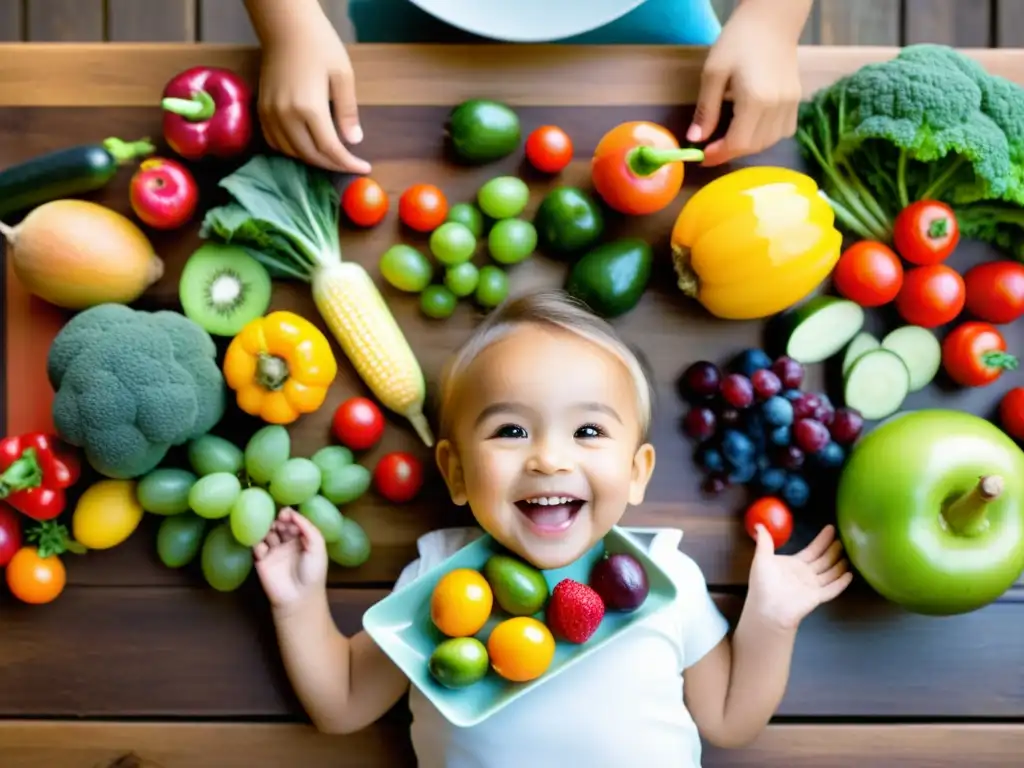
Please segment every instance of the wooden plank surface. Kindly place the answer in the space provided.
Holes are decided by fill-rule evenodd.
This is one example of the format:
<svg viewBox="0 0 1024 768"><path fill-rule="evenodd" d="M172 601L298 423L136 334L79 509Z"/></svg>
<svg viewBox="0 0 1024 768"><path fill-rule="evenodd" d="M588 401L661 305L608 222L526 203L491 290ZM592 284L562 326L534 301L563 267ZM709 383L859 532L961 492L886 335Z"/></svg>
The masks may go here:
<svg viewBox="0 0 1024 768"><path fill-rule="evenodd" d="M939 43L963 47L989 47L992 43L992 3L986 0L904 0L904 44L927 43Z"/></svg>
<svg viewBox="0 0 1024 768"><path fill-rule="evenodd" d="M256 44L258 40L242 0L199 0L199 38L202 42L211 43Z"/></svg>
<svg viewBox="0 0 1024 768"><path fill-rule="evenodd" d="M1018 0L994 0L994 10L996 17L996 45L1003 48L1007 48L1024 46L1024 4Z"/></svg>
<svg viewBox="0 0 1024 768"><path fill-rule="evenodd" d="M824 45L849 45L882 46L898 45L900 41L900 0L817 0L820 28L819 40Z"/></svg>
<svg viewBox="0 0 1024 768"><path fill-rule="evenodd" d="M345 737L322 735L306 725L281 724L165 723L87 723L28 721L0 722L0 746L7 768L252 768L256 766L300 766L304 768L413 768L414 764L406 733L393 722L384 722ZM967 754L972 768L1004 768L1017 764L1024 747L1024 726L1014 725L771 725L749 748L725 750L704 747L703 768L853 768L869 757L871 768L962 768Z"/></svg>
<svg viewBox="0 0 1024 768"><path fill-rule="evenodd" d="M158 2L140 2L136 0L107 0L107 36L110 41L119 42L144 41L153 42L190 42L196 39L197 0L162 0Z"/></svg>
<svg viewBox="0 0 1024 768"><path fill-rule="evenodd" d="M17 41L23 39L24 27L24 3L20 0L0 0L0 42Z"/></svg>
<svg viewBox="0 0 1024 768"><path fill-rule="evenodd" d="M102 41L105 37L104 20L104 0L26 0L27 14L27 41L64 42Z"/></svg>

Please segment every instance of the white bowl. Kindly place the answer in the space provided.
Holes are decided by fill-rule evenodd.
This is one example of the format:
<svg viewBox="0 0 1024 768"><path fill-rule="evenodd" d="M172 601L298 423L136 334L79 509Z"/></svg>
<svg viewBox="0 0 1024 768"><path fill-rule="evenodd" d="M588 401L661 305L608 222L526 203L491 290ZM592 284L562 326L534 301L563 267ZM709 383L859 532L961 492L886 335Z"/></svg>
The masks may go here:
<svg viewBox="0 0 1024 768"><path fill-rule="evenodd" d="M596 29L617 19L642 4L645 0L410 0L413 4L446 23L474 34L500 41L519 42L545 42L570 37Z"/></svg>

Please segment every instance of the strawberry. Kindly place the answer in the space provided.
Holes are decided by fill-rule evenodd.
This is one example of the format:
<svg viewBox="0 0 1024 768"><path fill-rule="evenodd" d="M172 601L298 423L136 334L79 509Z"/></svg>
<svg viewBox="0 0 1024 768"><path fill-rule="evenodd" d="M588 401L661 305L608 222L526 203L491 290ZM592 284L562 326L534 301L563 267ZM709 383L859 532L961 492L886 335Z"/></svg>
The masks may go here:
<svg viewBox="0 0 1024 768"><path fill-rule="evenodd" d="M552 632L563 639L573 643L582 644L592 636L602 621L605 611L604 603L598 593L589 586L568 578L558 583L552 592L547 611L547 623Z"/></svg>

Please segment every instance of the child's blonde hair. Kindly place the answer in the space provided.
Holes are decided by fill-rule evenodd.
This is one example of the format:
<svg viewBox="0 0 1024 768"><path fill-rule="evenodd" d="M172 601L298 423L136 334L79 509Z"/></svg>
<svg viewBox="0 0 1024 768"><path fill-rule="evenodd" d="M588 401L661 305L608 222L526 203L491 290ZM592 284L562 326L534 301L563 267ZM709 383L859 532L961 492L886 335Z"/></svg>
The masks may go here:
<svg viewBox="0 0 1024 768"><path fill-rule="evenodd" d="M642 441L647 439L652 419L654 392L646 366L640 354L623 341L612 325L592 312L583 304L562 290L544 290L509 299L489 313L449 360L442 375L440 390L440 438L450 437L452 412L451 401L460 377L478 355L489 346L524 324L547 325L569 332L599 346L620 360L627 370L633 382L640 421Z"/></svg>

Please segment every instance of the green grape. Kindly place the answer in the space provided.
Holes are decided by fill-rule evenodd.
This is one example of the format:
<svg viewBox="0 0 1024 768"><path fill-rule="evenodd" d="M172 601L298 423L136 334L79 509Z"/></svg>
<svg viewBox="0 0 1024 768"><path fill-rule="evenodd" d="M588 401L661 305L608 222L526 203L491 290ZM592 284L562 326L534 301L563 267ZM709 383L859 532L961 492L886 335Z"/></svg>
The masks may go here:
<svg viewBox="0 0 1024 768"><path fill-rule="evenodd" d="M529 200L529 189L527 185L522 179L512 176L502 176L491 179L478 190L477 201L479 206L483 213L496 220L502 220L517 216L523 212Z"/></svg>
<svg viewBox="0 0 1024 768"><path fill-rule="evenodd" d="M337 507L322 495L315 495L298 505L298 512L312 522L322 535L327 544L337 541L341 536L343 525L343 517Z"/></svg>
<svg viewBox="0 0 1024 768"><path fill-rule="evenodd" d="M267 491L259 487L248 487L240 493L230 512L230 526L232 534L239 543L250 547L254 546L268 534L277 514L277 508L274 500Z"/></svg>
<svg viewBox="0 0 1024 768"><path fill-rule="evenodd" d="M190 508L199 516L208 519L216 519L225 517L229 514L242 489L241 484L237 476L226 472L221 472L203 476L198 479L189 491L188 500Z"/></svg>
<svg viewBox="0 0 1024 768"><path fill-rule="evenodd" d="M504 264L513 264L523 261L533 253L536 248L538 240L537 232L533 224L522 219L510 218L496 223L489 234L488 241L488 246L490 254L495 261Z"/></svg>
<svg viewBox="0 0 1024 768"><path fill-rule="evenodd" d="M327 547L327 553L330 560L344 567L357 567L366 562L370 555L371 547L369 539L363 528L350 517L344 517L340 536L337 541L330 543Z"/></svg>
<svg viewBox="0 0 1024 768"><path fill-rule="evenodd" d="M476 248L477 242L476 238L468 227L460 223L448 221L442 224L431 233L429 240L429 248L439 262L449 266L465 262L471 258Z"/></svg>
<svg viewBox="0 0 1024 768"><path fill-rule="evenodd" d="M321 471L315 463L307 458L296 457L286 461L275 470L270 481L269 488L270 494L277 503L284 506L295 506L316 494L320 486L322 477Z"/></svg>
<svg viewBox="0 0 1024 768"><path fill-rule="evenodd" d="M208 584L217 591L230 592L239 588L249 576L254 566L254 559L252 549L237 542L231 532L229 524L225 522L218 525L208 532L203 543L200 558L202 572Z"/></svg>
<svg viewBox="0 0 1024 768"><path fill-rule="evenodd" d="M180 568L192 562L202 547L207 521L191 512L167 517L160 524L157 534L156 545L158 557L167 568Z"/></svg>
<svg viewBox="0 0 1024 768"><path fill-rule="evenodd" d="M358 499L369 489L372 479L372 474L370 470L362 465L353 463L342 467L336 467L324 473L319 493L332 503L339 506L351 503Z"/></svg>
<svg viewBox="0 0 1024 768"><path fill-rule="evenodd" d="M509 286L507 274L501 268L491 265L487 265L480 269L479 280L475 293L475 299L482 307L489 308L495 307L505 300L509 292Z"/></svg>
<svg viewBox="0 0 1024 768"><path fill-rule="evenodd" d="M245 469L252 481L261 485L268 483L275 470L287 461L290 455L291 446L289 433L285 427L280 425L267 425L253 434L246 446L244 453Z"/></svg>
<svg viewBox="0 0 1024 768"><path fill-rule="evenodd" d="M136 485L136 497L141 507L147 512L158 515L176 515L186 512L189 508L189 494L192 487L198 479L196 475L187 470L175 468L158 468L145 475Z"/></svg>
<svg viewBox="0 0 1024 768"><path fill-rule="evenodd" d="M427 287L420 295L420 304L421 310L426 316L436 319L446 319L453 314L457 305L457 297L451 290L442 285L435 284Z"/></svg>
<svg viewBox="0 0 1024 768"><path fill-rule="evenodd" d="M323 476L327 476L330 472L353 463L354 459L354 454L349 448L338 445L328 445L318 450L311 458L312 462L320 469Z"/></svg>
<svg viewBox="0 0 1024 768"><path fill-rule="evenodd" d="M226 439L212 434L205 434L191 441L188 445L187 453L189 462L194 471L200 476L211 474L217 472L228 472L237 475L243 468L244 464L243 451L238 446Z"/></svg>
<svg viewBox="0 0 1024 768"><path fill-rule="evenodd" d="M472 204L463 202L456 204L450 208L446 220L463 224L471 231L476 238L480 238L484 232L484 219L482 214L478 208Z"/></svg>
<svg viewBox="0 0 1024 768"><path fill-rule="evenodd" d="M379 267L382 277L395 288L404 292L417 293L423 290L430 282L433 273L433 269L428 258L420 251L406 244L397 244L390 247L381 257Z"/></svg>
<svg viewBox="0 0 1024 768"><path fill-rule="evenodd" d="M479 270L472 262L467 262L446 268L444 284L456 297L461 298L471 295L476 288L479 277Z"/></svg>

